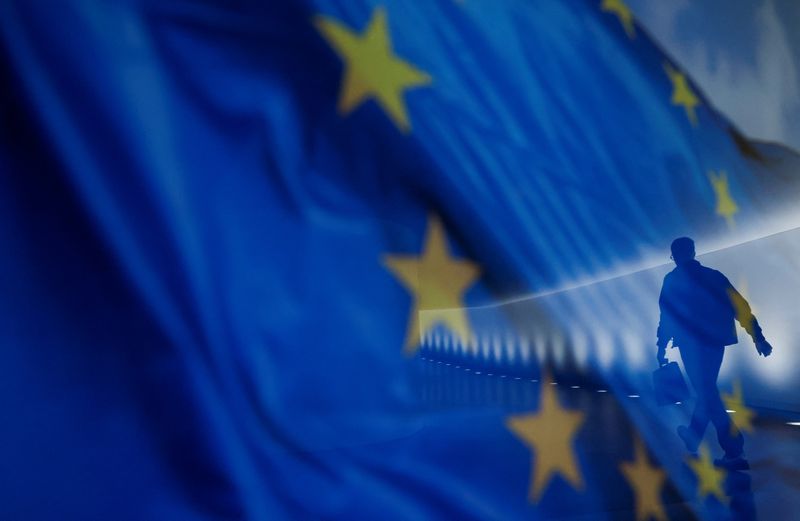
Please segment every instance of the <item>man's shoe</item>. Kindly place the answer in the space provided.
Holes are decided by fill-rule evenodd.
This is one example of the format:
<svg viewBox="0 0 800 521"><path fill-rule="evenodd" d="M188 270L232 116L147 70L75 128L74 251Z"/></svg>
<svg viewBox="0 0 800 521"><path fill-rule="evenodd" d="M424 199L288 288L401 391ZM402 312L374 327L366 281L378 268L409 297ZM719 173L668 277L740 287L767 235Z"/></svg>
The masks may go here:
<svg viewBox="0 0 800 521"><path fill-rule="evenodd" d="M684 426L679 426L677 429L677 433L684 443L689 453L696 454L698 449L699 444L699 440L695 437L688 427Z"/></svg>
<svg viewBox="0 0 800 521"><path fill-rule="evenodd" d="M746 470L750 470L749 462L740 454L737 456L731 456L726 453L724 457L715 459L714 462L715 466L722 467L728 470L735 471Z"/></svg>

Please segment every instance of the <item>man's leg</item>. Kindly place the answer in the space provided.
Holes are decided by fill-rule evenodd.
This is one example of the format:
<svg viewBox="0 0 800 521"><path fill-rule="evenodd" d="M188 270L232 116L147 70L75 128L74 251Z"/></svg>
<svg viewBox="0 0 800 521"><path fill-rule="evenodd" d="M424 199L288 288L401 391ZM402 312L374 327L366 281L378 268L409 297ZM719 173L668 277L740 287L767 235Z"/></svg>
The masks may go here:
<svg viewBox="0 0 800 521"><path fill-rule="evenodd" d="M717 385L717 380L724 353L724 347L713 347L704 352L703 363L705 373L708 399L707 404L707 412L716 429L718 442L725 451L727 458L738 458L743 452L743 436L731 420L720 397Z"/></svg>
<svg viewBox="0 0 800 521"><path fill-rule="evenodd" d="M689 430L692 437L698 442L702 439L707 426L709 422L709 416L707 402L708 387L707 380L704 376L701 346L689 345L681 346L681 357L689 380L696 393L695 405L689 426Z"/></svg>

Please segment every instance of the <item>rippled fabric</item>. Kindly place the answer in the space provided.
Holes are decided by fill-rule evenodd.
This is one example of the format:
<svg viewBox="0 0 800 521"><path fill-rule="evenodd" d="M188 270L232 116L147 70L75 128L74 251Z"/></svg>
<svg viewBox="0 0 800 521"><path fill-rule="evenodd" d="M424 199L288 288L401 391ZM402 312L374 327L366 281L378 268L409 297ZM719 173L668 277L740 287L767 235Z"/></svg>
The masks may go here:
<svg viewBox="0 0 800 521"><path fill-rule="evenodd" d="M337 107L345 66L313 22L319 15L361 32L376 11L368 2L8 1L0 4L0 87L3 122L0 143L0 375L2 514L3 519L450 519L590 515L606 519L634 506L619 470L620 457L628 457L638 419L613 400L558 398L587 417L575 452L584 485L579 491L558 476L537 502L528 498L532 454L506 427L507 414L535 409L543 398L538 382L555 357L592 349L590 371L579 364L564 372L579 375L596 370L620 389L647 379L647 365L603 365L604 353L634 346L636 361L654 358L659 273L608 279L666 262L669 241L681 234L718 247L788 229L800 185L793 170L784 173L744 140L698 91L695 125L671 100L672 86L664 67L676 68L637 25L635 39L597 2L392 2L385 7L392 52L428 75L431 83L401 93L410 126L404 133L373 99L344 114ZM481 276L463 295L474 339L458 344L441 326L422 337L422 349L411 357L402 354L413 297L385 266L386 255L419 255L431 215L444 223L449 255L479 265ZM455 359L478 370L505 367L502 391L489 391L463 375L430 373L428 357L441 342ZM670 516L689 514L681 500L694 485L682 470L673 470L664 494ZM723 172L736 205L735 226L715 212L717 200L708 172ZM626 345L605 336L607 328L630 334ZM514 344L514 355L482 356ZM655 439L653 427L639 427L645 440Z"/></svg>

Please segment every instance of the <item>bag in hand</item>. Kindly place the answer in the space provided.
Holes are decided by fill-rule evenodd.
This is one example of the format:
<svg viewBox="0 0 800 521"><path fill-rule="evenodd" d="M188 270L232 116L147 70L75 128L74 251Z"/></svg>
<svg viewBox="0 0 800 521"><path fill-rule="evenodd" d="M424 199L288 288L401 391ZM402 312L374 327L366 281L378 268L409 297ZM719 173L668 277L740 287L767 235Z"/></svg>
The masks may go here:
<svg viewBox="0 0 800 521"><path fill-rule="evenodd" d="M656 400L659 405L673 404L677 402L682 402L690 397L690 393L677 362L670 362L653 372L653 380Z"/></svg>

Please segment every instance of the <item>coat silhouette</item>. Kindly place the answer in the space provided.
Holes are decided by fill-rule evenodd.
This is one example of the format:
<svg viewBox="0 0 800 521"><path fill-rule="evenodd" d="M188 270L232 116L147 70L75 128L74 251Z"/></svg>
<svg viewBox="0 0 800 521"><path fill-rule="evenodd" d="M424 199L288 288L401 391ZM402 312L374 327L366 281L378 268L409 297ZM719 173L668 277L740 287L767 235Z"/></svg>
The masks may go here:
<svg viewBox="0 0 800 521"><path fill-rule="evenodd" d="M677 266L665 276L659 300L660 320L657 333L658 359L660 365L666 363L665 350L670 340L679 348L688 377L698 396L689 427L678 427L678 433L690 452L695 452L709 422L715 426L719 443L725 451L725 461L740 459L743 452L743 437L726 412L716 385L725 347L738 342L735 324L736 319L753 339L760 355L768 356L772 349L764 337L762 331L747 302L724 275L716 270L703 266L696 260L693 240L683 237L672 242L672 256Z"/></svg>

